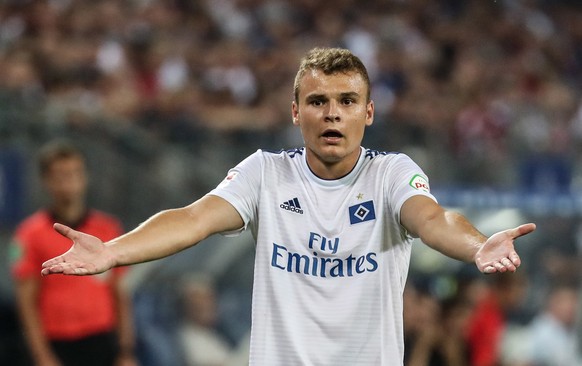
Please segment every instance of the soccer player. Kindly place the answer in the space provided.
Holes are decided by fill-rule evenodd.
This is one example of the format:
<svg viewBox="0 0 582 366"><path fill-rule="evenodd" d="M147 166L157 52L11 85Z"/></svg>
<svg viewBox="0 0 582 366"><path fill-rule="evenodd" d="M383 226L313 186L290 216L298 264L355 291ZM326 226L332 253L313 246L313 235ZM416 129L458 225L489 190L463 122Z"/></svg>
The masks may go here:
<svg viewBox="0 0 582 366"><path fill-rule="evenodd" d="M105 243L91 236L60 224L54 228L74 243L69 251L43 264L42 275L57 273L80 275L100 273L116 266L148 261L170 255L193 245L214 233L233 234L250 228L256 241L250 357L250 365L402 365L403 356L402 295L408 271L412 237L419 237L426 244L450 257L473 263L484 273L515 271L521 261L514 248L514 239L534 231L535 225L531 223L499 232L487 238L461 215L442 208L431 194L428 179L422 170L405 154L379 152L361 147L365 128L373 123L374 104L370 97L370 81L362 61L346 49L316 48L305 54L295 79L292 115L293 124L300 128L305 144L302 148L278 152L259 150L238 164L215 189L189 206L159 212L129 233Z"/></svg>
<svg viewBox="0 0 582 366"><path fill-rule="evenodd" d="M87 207L85 199L88 182L85 160L80 150L68 142L56 141L43 146L39 155L39 165L42 182L50 198L48 207L40 209L21 223L16 230L14 237L12 272L14 278L18 308L30 354L35 365L66 366L89 365L102 366L111 365L125 366L136 365L133 349L134 340L131 318L131 306L129 298L121 283L122 267L99 276L85 277L60 276L40 277L37 269L43 262L67 250L71 242L54 231L53 224L58 221L106 240L119 236L122 232L121 223L111 215Z"/></svg>

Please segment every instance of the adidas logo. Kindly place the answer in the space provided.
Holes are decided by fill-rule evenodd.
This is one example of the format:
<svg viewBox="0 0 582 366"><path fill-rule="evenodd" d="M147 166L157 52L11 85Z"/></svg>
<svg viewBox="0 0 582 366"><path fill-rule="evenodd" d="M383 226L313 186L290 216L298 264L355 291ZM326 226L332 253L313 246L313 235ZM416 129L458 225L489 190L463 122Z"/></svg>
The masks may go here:
<svg viewBox="0 0 582 366"><path fill-rule="evenodd" d="M293 212L300 214L303 214L303 210L301 208L299 201L297 197L294 198L288 201L286 201L280 204L280 208Z"/></svg>

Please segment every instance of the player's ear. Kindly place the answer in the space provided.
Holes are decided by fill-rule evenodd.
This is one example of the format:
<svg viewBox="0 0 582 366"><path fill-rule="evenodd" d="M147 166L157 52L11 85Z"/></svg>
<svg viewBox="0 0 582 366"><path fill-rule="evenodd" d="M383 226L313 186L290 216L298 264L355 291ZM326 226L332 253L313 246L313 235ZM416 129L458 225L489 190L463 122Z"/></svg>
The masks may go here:
<svg viewBox="0 0 582 366"><path fill-rule="evenodd" d="M294 100L292 103L292 121L294 125L298 126L299 124L299 112L297 103Z"/></svg>
<svg viewBox="0 0 582 366"><path fill-rule="evenodd" d="M374 102L371 100L370 100L367 105L366 110L366 126L368 126L372 125L374 117Z"/></svg>

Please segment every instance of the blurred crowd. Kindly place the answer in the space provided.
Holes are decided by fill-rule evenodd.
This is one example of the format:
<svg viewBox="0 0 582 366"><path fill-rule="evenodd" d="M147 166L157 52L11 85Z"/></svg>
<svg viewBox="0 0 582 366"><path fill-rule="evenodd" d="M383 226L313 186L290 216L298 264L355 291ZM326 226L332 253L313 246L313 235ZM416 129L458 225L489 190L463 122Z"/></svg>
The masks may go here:
<svg viewBox="0 0 582 366"><path fill-rule="evenodd" d="M514 276L495 276L486 280L473 275L459 278L454 282L457 287L451 296L442 296L432 283L416 279L410 282L405 291L405 336L406 342L405 365L410 366L444 365L451 366L495 366L499 365L518 366L570 366L582 365L582 355L579 350L579 339L576 329L577 314L579 307L579 290L570 283L556 283L543 293L544 299L536 313L525 315L524 311L529 284L525 276L518 274Z"/></svg>
<svg viewBox="0 0 582 366"><path fill-rule="evenodd" d="M218 183L228 168L258 148L285 149L303 144L290 121L293 79L302 53L315 46L339 46L349 48L363 60L370 72L376 117L365 138L366 146L381 150L400 150L412 156L428 174L433 186L472 186L569 194L582 188L582 58L582 3L577 0L338 0L334 1L292 0L6 0L0 3L0 162L11 177L1 183L12 190L3 199L21 198L2 226L6 231L41 201L32 169L20 169L40 144L54 137L71 137L85 146L94 170L92 200L121 217L129 228L159 209L188 203ZM578 221L558 218L548 220L530 254L529 283L519 285L529 290L529 314L499 311L499 323L511 320L531 328L517 327L507 340L516 349L536 337L534 319L555 308L553 287L560 297L579 281ZM448 355L432 355L433 345L455 338L483 299L487 299L486 291L476 291L481 295L436 296L432 285L411 280L408 309L414 309L407 325L411 349L419 350L409 365L496 365L467 360L471 343L448 342ZM154 312L151 307L177 304L159 296L169 291L157 280L158 287L138 294L136 314L152 323L162 318L168 325L180 323L172 314ZM525 349L521 359L507 350L494 362L510 365L577 365L573 363L547 363ZM218 299L226 297L245 308L248 298L225 284L225 269ZM245 337L240 333L249 323L240 321L226 333L230 348ZM555 241L558 246L551 251L544 246ZM214 343L216 348L224 347L223 340ZM571 318L566 328L572 334Z"/></svg>
<svg viewBox="0 0 582 366"><path fill-rule="evenodd" d="M213 133L234 134L230 142L236 152L238 145L286 147L301 144L289 123L291 88L299 56L313 46L343 46L351 49L362 58L370 71L377 114L368 142L382 149L408 151L422 160L430 176L438 182L507 186L522 184L531 189L568 190L579 175L574 157L579 153L582 136L582 26L580 8L576 1L522 0L479 1L444 0L372 1L340 0L331 5L325 1L207 0L135 0L131 1L32 0L26 1L4 1L0 8L0 87L4 103L17 103L38 113L39 122L52 131L101 127L117 137L138 125L152 139L196 147L212 140Z"/></svg>

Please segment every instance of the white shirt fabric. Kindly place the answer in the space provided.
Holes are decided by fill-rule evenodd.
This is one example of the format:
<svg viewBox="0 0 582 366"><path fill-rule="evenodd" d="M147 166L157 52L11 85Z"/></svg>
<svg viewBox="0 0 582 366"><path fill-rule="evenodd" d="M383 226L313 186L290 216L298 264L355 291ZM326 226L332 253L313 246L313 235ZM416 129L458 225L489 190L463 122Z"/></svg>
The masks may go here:
<svg viewBox="0 0 582 366"><path fill-rule="evenodd" d="M562 324L554 317L548 314L542 313L533 320L530 326L530 341L532 360L531 364L537 366L582 366L582 355L579 350L577 333L575 327L569 328Z"/></svg>
<svg viewBox="0 0 582 366"><path fill-rule="evenodd" d="M434 199L429 190L428 179L420 168L405 154L379 152L362 148L358 162L349 174L337 180L323 180L314 175L307 165L304 148L275 153L259 150L230 171L224 181L209 193L224 198L236 208L256 240L256 253L254 275L250 365L351 365L401 365L403 361L402 295L408 272L412 239L399 223L401 206L410 196L421 195Z"/></svg>
<svg viewBox="0 0 582 366"><path fill-rule="evenodd" d="M185 361L187 366L217 366L226 365L230 357L232 352L230 347L226 341L218 332L212 329L192 324L185 324L180 329L179 334L180 340L185 356Z"/></svg>

